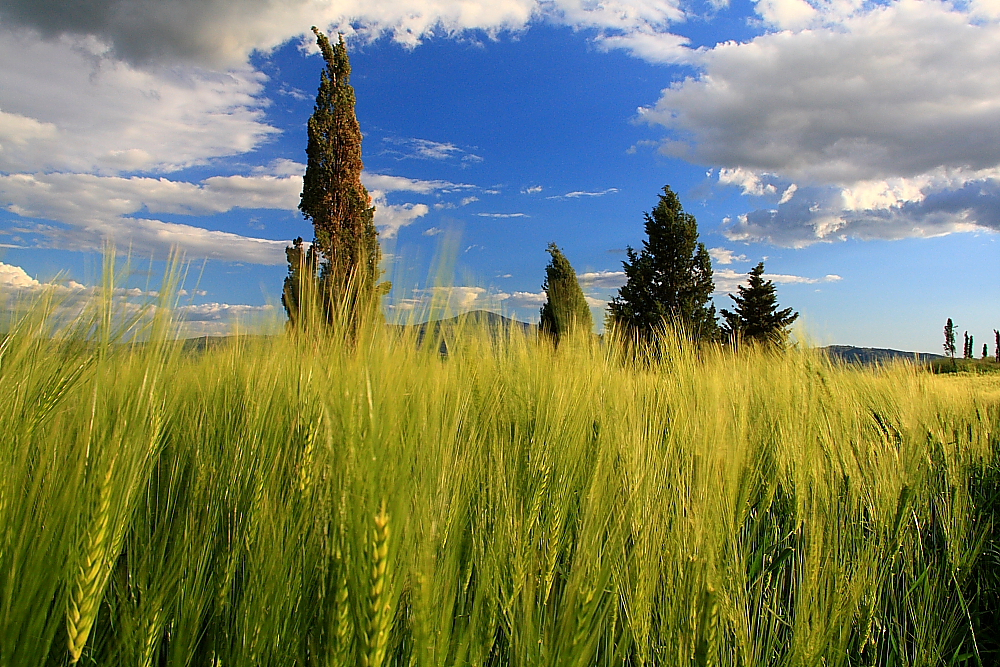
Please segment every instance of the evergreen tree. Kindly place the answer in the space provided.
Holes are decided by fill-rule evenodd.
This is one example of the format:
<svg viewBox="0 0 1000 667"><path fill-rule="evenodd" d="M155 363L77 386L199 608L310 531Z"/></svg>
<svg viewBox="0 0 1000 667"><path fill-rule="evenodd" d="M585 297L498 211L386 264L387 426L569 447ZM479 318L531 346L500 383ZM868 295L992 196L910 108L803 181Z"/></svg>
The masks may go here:
<svg viewBox="0 0 1000 667"><path fill-rule="evenodd" d="M388 284L378 285L380 252L371 199L360 178L363 169L360 127L355 114L355 94L350 82L351 67L343 37L333 46L323 32L312 27L326 66L322 73L313 113L308 122L307 164L299 207L305 218L314 224L315 241L305 254L299 241L285 252L289 261L289 275L286 279L286 295L283 301L291 322L298 321L299 295L290 294L289 290L301 292L303 272L319 273L319 287L326 317L331 318L338 311L356 315L358 308L378 306L377 297L386 291Z"/></svg>
<svg viewBox="0 0 1000 667"><path fill-rule="evenodd" d="M542 286L547 295L547 299L540 312L540 328L554 337L557 343L562 336L578 331L589 333L594 326L589 306L577 279L576 273L568 260L555 243L550 243L547 248L551 258L546 268L546 276Z"/></svg>
<svg viewBox="0 0 1000 667"><path fill-rule="evenodd" d="M983 346L982 352L982 356L981 358L985 360L988 356L988 345L984 343Z"/></svg>
<svg viewBox="0 0 1000 667"><path fill-rule="evenodd" d="M943 346L946 355L954 359L956 351L956 343L955 328L952 319L948 317L944 330L945 341Z"/></svg>
<svg viewBox="0 0 1000 667"><path fill-rule="evenodd" d="M994 330L995 336L995 361L1000 364L1000 330Z"/></svg>
<svg viewBox="0 0 1000 667"><path fill-rule="evenodd" d="M629 246L623 266L627 281L609 305L608 321L611 328L646 338L660 330L665 322L681 327L687 336L694 339L716 340L719 333L715 307L711 300L714 285L711 261L703 243L698 242L697 224L693 215L684 212L678 196L666 185L653 212L645 214L645 229L647 237L639 254Z"/></svg>
<svg viewBox="0 0 1000 667"><path fill-rule="evenodd" d="M973 346L972 338L967 332L968 331L964 332L964 337L963 358L967 359L972 358L972 344Z"/></svg>
<svg viewBox="0 0 1000 667"><path fill-rule="evenodd" d="M797 318L799 314L790 308L778 310L775 287L772 281L763 279L764 263L761 262L749 272L748 286L738 285L738 295L728 295L735 303L735 311L720 310L725 321L723 332L728 337L768 344L783 344L788 335L788 328Z"/></svg>

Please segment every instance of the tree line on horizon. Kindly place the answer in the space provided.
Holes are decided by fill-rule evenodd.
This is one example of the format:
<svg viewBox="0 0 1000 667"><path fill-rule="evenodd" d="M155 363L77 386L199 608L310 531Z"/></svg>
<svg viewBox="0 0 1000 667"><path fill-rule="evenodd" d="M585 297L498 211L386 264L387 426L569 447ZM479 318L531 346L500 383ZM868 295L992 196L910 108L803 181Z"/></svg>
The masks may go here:
<svg viewBox="0 0 1000 667"><path fill-rule="evenodd" d="M310 322L346 322L349 332L354 321L374 313L392 284L379 281L381 256L371 197L361 181L363 167L361 146L362 136L355 112L355 92L350 83L351 66L343 36L334 45L322 31L312 28L325 63L313 112L308 122L307 166L298 210L314 224L315 238L309 246L299 236L286 251L289 270L282 289L282 302L291 328L307 327ZM671 327L688 340L703 342L743 341L782 346L798 313L789 308L779 309L774 282L765 279L763 261L749 271L747 285L739 285L732 310L717 311L711 297L715 289L710 257L704 244L699 242L696 217L684 211L678 195L667 184L651 212L645 214L646 239L638 251L629 246L623 266L627 280L610 303L606 317L607 330L626 340L649 341ZM592 332L593 318L575 272L562 250L553 242L546 247L550 255L542 287L548 296L540 311L539 329L556 341L575 332Z"/></svg>
<svg viewBox="0 0 1000 667"><path fill-rule="evenodd" d="M944 328L944 342L943 346L946 356L950 358L954 361L957 352L956 341L956 329L954 324L952 318L948 318ZM974 336L965 331L964 336L962 359L975 359L975 347ZM995 362L1000 363L1000 330L994 329L995 345L993 359ZM984 360L990 357L989 353L988 344L984 342L982 349L980 358Z"/></svg>

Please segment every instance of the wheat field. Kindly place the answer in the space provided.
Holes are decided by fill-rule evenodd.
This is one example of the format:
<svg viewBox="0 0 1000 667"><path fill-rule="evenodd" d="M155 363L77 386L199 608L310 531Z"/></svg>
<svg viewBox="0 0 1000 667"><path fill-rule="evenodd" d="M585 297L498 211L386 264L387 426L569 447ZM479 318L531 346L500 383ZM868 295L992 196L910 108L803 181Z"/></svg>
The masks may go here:
<svg viewBox="0 0 1000 667"><path fill-rule="evenodd" d="M997 665L1000 594L1000 396L991 378L936 376L909 365L865 369L837 366L815 351L695 349L668 339L641 363L615 345L579 338L554 347L516 330L495 334L469 326L442 346L398 329L366 325L349 344L337 333L243 338L196 353L170 341L170 315L163 309L140 337L106 299L66 326L44 298L9 321L0 355L0 667L63 665L198 666L678 666Z"/></svg>

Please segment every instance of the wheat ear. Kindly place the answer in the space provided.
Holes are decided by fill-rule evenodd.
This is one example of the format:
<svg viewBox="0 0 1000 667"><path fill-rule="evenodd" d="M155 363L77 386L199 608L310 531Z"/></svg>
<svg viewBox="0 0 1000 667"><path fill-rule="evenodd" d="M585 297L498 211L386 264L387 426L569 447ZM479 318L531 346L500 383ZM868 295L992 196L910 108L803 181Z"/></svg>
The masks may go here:
<svg viewBox="0 0 1000 667"><path fill-rule="evenodd" d="M699 634L695 652L695 664L699 667L709 667L713 664L716 651L715 646L717 637L718 613L717 595L712 585L706 584L701 599L701 605L699 623Z"/></svg>
<svg viewBox="0 0 1000 667"><path fill-rule="evenodd" d="M152 667L162 632L162 608L157 608L146 625L145 639L143 648L142 667Z"/></svg>
<svg viewBox="0 0 1000 667"><path fill-rule="evenodd" d="M111 542L110 517L110 492L111 478L114 465L112 460L100 489L98 510L85 536L82 562L77 571L67 610L68 647L72 664L77 663L86 644L97 615L102 592L110 572L108 561L108 548Z"/></svg>
<svg viewBox="0 0 1000 667"><path fill-rule="evenodd" d="M369 626L367 634L367 652L362 661L364 667L381 667L385 654L388 639L390 606L386 589L388 562L388 550L390 534L389 516L386 511L386 504L383 499L379 512L374 518L375 526L373 545L373 562L369 617Z"/></svg>
<svg viewBox="0 0 1000 667"><path fill-rule="evenodd" d="M335 655L338 659L337 664L347 665L350 648L350 632L349 595L347 569L339 547L336 554L339 570L338 587L335 599Z"/></svg>

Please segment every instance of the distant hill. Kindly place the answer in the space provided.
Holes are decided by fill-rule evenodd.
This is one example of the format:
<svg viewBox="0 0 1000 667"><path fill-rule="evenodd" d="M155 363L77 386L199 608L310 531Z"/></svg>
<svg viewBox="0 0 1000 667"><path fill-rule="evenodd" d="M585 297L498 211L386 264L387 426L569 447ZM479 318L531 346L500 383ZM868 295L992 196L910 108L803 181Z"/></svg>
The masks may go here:
<svg viewBox="0 0 1000 667"><path fill-rule="evenodd" d="M435 320L407 326L417 327L422 337L427 331L447 330L464 327L484 327L497 331L513 327L519 328L526 333L532 333L536 329L536 325L519 321L490 311L482 310L473 310L453 317L439 320Z"/></svg>
<svg viewBox="0 0 1000 667"><path fill-rule="evenodd" d="M847 363L866 364L888 363L894 361L907 361L921 363L929 363L937 359L944 359L943 355L902 351L891 349L859 347L840 345L832 345L820 349L824 351L833 359L842 361Z"/></svg>

